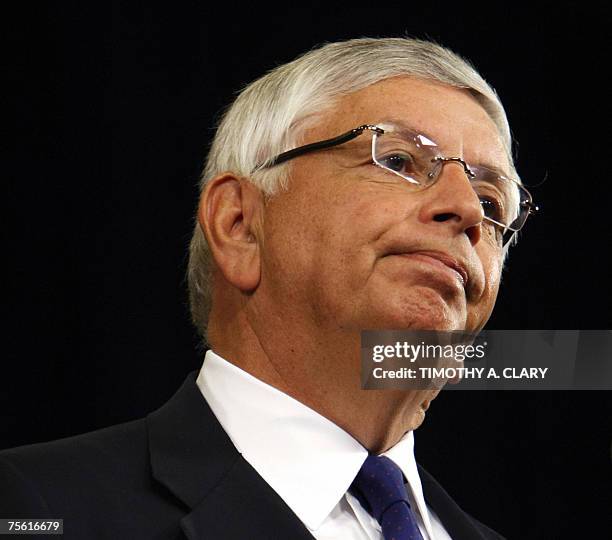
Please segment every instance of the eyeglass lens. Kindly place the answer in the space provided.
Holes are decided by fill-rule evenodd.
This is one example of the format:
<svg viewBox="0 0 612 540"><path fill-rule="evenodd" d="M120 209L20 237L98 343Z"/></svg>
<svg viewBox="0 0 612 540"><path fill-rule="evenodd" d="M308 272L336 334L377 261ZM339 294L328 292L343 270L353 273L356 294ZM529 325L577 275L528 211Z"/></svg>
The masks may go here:
<svg viewBox="0 0 612 540"><path fill-rule="evenodd" d="M405 179L417 189L426 187L434 183L439 177L446 162L437 160L442 155L438 146L425 136L402 131L394 132L387 131L383 134L374 134L373 145L373 159L377 165ZM506 229L514 231L520 229L526 220L530 207L525 203L530 200L529 194L518 182L500 175L494 171L482 166L469 166L475 177L469 177L473 188L481 202L486 220Z"/></svg>

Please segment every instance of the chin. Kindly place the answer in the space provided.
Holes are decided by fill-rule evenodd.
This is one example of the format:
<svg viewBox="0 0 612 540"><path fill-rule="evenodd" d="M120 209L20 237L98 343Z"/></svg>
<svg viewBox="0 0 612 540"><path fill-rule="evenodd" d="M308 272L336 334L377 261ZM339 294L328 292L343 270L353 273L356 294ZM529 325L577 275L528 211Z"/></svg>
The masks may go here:
<svg viewBox="0 0 612 540"><path fill-rule="evenodd" d="M425 419L426 415L425 410L419 406L413 413L408 424L406 431L413 431L417 429L421 426Z"/></svg>
<svg viewBox="0 0 612 540"><path fill-rule="evenodd" d="M435 310L428 306L424 309L404 310L405 312L390 314L382 318L388 323L382 325L378 324L377 327L387 329L410 330L433 330L444 331L463 330L465 327L465 319L444 310Z"/></svg>
<svg viewBox="0 0 612 540"><path fill-rule="evenodd" d="M450 305L447 300L443 298L437 290L425 287L419 287L418 290L413 290L407 297L399 298L387 304L388 308L394 310L385 317L393 326L388 328L423 330L436 330L447 331L464 329L466 324L466 314L465 305L461 306Z"/></svg>

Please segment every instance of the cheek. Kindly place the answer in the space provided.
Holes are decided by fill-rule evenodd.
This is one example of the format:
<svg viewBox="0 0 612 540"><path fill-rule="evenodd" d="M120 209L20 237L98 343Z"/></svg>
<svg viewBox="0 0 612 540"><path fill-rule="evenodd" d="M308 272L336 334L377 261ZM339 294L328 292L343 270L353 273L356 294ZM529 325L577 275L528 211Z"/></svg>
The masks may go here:
<svg viewBox="0 0 612 540"><path fill-rule="evenodd" d="M350 284L355 287L363 285L370 275L380 255L380 238L392 231L400 223L406 219L405 207L399 207L397 198L390 200L367 191L365 192L352 192L347 199L338 200L331 218L326 222L319 239L326 257L324 261L326 267L335 269L342 277L340 278L346 285Z"/></svg>
<svg viewBox="0 0 612 540"><path fill-rule="evenodd" d="M326 282L332 282L344 266L351 267L351 251L357 242L355 236L361 229L357 224L361 220L351 199L329 190L316 191L309 189L298 192L284 194L267 207L264 225L263 260L268 272L268 277L279 286L285 285L295 291L299 289L310 290L327 287ZM364 212L361 219L365 218Z"/></svg>
<svg viewBox="0 0 612 540"><path fill-rule="evenodd" d="M312 176L309 182L301 182L272 202L267 209L264 221L264 264L268 270L268 278L272 280L292 289L292 294L319 299L320 303L328 302L337 303L339 297L347 297L364 286L379 255L376 251L377 239L407 218L405 201L401 201L395 186L384 189L354 175L339 175L317 185Z"/></svg>
<svg viewBox="0 0 612 540"><path fill-rule="evenodd" d="M485 274L486 283L485 294L486 305L490 313L493 309L497 296L499 290L501 266L500 264L493 264Z"/></svg>
<svg viewBox="0 0 612 540"><path fill-rule="evenodd" d="M482 295L475 301L468 314L468 323L467 327L471 329L481 329L486 323L490 317L494 307L499 289L502 266L502 260L501 251L496 249L493 254L490 249L486 253L478 252L483 265L485 281L485 286Z"/></svg>

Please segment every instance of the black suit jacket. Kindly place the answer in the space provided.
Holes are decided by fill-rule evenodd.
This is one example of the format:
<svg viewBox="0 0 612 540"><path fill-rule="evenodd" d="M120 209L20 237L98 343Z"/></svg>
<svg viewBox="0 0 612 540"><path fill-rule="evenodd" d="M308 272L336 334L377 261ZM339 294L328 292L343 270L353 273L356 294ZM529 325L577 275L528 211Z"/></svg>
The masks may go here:
<svg viewBox="0 0 612 540"><path fill-rule="evenodd" d="M145 418L82 435L52 442L0 451L0 518L64 518L64 540L107 539L111 540L164 539L271 539L312 540L312 536L286 504L239 454L203 398L195 382L197 373L193 371L169 402ZM501 537L465 513L427 472L419 468L426 501L435 511L454 540L500 539Z"/></svg>

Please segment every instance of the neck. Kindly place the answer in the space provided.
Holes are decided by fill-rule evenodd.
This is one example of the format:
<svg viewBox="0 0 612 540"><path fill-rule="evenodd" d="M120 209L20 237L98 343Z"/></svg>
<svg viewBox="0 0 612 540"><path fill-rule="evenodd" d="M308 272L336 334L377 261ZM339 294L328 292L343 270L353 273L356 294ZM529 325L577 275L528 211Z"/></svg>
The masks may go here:
<svg viewBox="0 0 612 540"><path fill-rule="evenodd" d="M250 374L308 406L346 431L372 453L381 453L397 443L406 432L417 428L423 420L424 413L421 405L432 393L423 391L362 390L360 384L360 337L358 332L326 332L284 312L282 319L272 320L257 314L249 315L246 310L239 310L230 317L219 317L214 311L211 315L209 330L210 343L215 352Z"/></svg>

